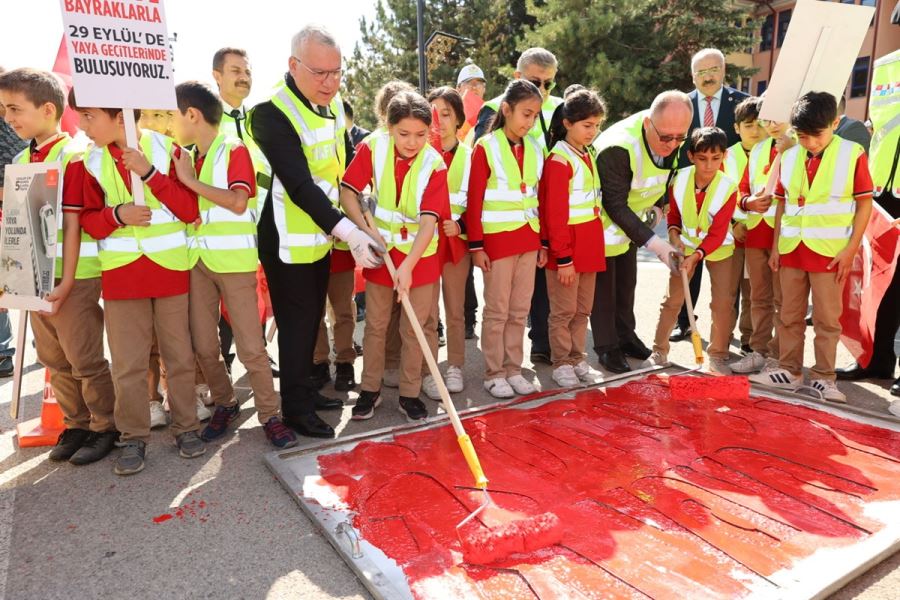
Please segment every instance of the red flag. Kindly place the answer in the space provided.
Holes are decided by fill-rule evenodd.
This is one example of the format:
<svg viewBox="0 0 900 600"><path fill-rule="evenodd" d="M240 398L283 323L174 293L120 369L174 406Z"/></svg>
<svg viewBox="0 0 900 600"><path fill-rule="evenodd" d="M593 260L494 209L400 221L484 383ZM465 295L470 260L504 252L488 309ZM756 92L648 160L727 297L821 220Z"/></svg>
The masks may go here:
<svg viewBox="0 0 900 600"><path fill-rule="evenodd" d="M873 211L860 247L855 257L843 290L843 310L840 321L842 329L841 340L860 366L867 367L872 357L875 322L879 305L893 277L900 248L900 231L891 218L879 205L873 203Z"/></svg>
<svg viewBox="0 0 900 600"><path fill-rule="evenodd" d="M68 93L72 86L71 69L65 37L63 36L60 43L56 59L51 71L62 78L66 86L66 92ZM61 128L66 132L74 136L78 130L78 114L67 105L64 110L61 121Z"/></svg>
<svg viewBox="0 0 900 600"><path fill-rule="evenodd" d="M438 119L438 113L436 107L432 106L432 121L429 132L429 142L434 149L441 153L443 152L439 120Z"/></svg>
<svg viewBox="0 0 900 600"><path fill-rule="evenodd" d="M463 95L463 100L465 117L465 121L461 128L457 132L457 138L464 141L470 130L477 124L477 117L484 103L483 98L477 94L467 90Z"/></svg>

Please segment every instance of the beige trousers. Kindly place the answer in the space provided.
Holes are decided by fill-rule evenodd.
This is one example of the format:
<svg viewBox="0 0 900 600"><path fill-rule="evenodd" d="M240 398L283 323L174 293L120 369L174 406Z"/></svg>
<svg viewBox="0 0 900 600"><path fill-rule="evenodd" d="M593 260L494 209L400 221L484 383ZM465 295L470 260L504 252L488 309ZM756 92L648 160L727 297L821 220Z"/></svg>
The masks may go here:
<svg viewBox="0 0 900 600"><path fill-rule="evenodd" d="M507 257L492 262L490 271L484 273L484 305L482 313L482 325L481 344L486 366L484 379L504 378L520 374L522 365L525 322L529 311L534 288L537 250Z"/></svg>

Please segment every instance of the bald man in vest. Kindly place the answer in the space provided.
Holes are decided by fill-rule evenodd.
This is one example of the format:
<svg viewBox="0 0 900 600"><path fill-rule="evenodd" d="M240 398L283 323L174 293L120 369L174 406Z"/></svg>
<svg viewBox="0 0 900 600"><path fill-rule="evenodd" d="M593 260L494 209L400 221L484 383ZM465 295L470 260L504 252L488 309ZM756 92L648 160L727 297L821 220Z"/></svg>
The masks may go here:
<svg viewBox="0 0 900 600"><path fill-rule="evenodd" d="M383 245L358 228L337 209L338 187L346 165L347 148L346 123L339 91L343 71L341 51L334 37L325 28L307 25L293 37L287 72L271 98L253 108L248 117L248 129L272 167L272 184L266 199L258 229L260 259L266 274L278 329L278 338L283 422L296 432L309 437L332 438L335 430L317 415L316 410L333 410L342 408L342 401L324 397L311 385L310 376L319 324L324 310L330 270L330 253L333 237L348 242L355 261L368 269L380 266Z"/></svg>
<svg viewBox="0 0 900 600"><path fill-rule="evenodd" d="M677 165L679 147L686 138L693 114L692 104L688 96L680 91L668 91L657 95L649 109L635 114L609 127L593 143L598 152L597 165L601 183L606 253L606 271L597 274L594 303L591 318L591 328L600 366L613 373L623 373L631 370L625 356L644 361L652 353L635 334L634 302L637 273L637 247L646 247L673 271L677 269L672 257L675 249L666 241L655 234L643 219L665 201L666 189Z"/></svg>

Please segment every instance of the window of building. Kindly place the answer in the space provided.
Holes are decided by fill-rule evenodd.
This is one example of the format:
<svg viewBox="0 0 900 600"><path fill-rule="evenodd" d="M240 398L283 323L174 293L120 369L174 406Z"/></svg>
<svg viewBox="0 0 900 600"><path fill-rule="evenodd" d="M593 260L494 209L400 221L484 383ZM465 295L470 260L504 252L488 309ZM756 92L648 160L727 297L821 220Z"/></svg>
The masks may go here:
<svg viewBox="0 0 900 600"><path fill-rule="evenodd" d="M876 0L861 0L860 3L861 6L866 6L875 7L876 5Z"/></svg>
<svg viewBox="0 0 900 600"><path fill-rule="evenodd" d="M856 3L855 0L840 0L840 3L849 4L854 4Z"/></svg>
<svg viewBox="0 0 900 600"><path fill-rule="evenodd" d="M760 96L764 93L767 88L767 81L763 80L757 82L756 96Z"/></svg>
<svg viewBox="0 0 900 600"><path fill-rule="evenodd" d="M793 11L789 9L778 13L777 47L781 48L787 33Z"/></svg>
<svg viewBox="0 0 900 600"><path fill-rule="evenodd" d="M858 57L854 65L851 77L850 92L850 97L853 98L867 96L868 90L868 81L870 57Z"/></svg>
<svg viewBox="0 0 900 600"><path fill-rule="evenodd" d="M741 78L740 85L740 91L749 94L750 90L750 78L744 77L745 78Z"/></svg>
<svg viewBox="0 0 900 600"><path fill-rule="evenodd" d="M772 49L774 29L774 16L770 14L766 16L766 17L761 28L760 51L766 51Z"/></svg>

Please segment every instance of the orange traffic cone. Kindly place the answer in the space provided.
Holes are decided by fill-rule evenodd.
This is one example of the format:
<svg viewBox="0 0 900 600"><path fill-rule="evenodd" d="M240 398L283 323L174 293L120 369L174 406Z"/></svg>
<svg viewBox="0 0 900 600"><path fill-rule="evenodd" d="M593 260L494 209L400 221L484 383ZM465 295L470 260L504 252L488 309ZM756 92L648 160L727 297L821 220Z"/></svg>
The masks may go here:
<svg viewBox="0 0 900 600"><path fill-rule="evenodd" d="M56 444L59 436L65 428L62 413L56 400L50 381L50 375L49 370L45 369L45 385L43 394L41 414L39 418L29 420L17 425L18 443L20 447L31 447L52 446Z"/></svg>

